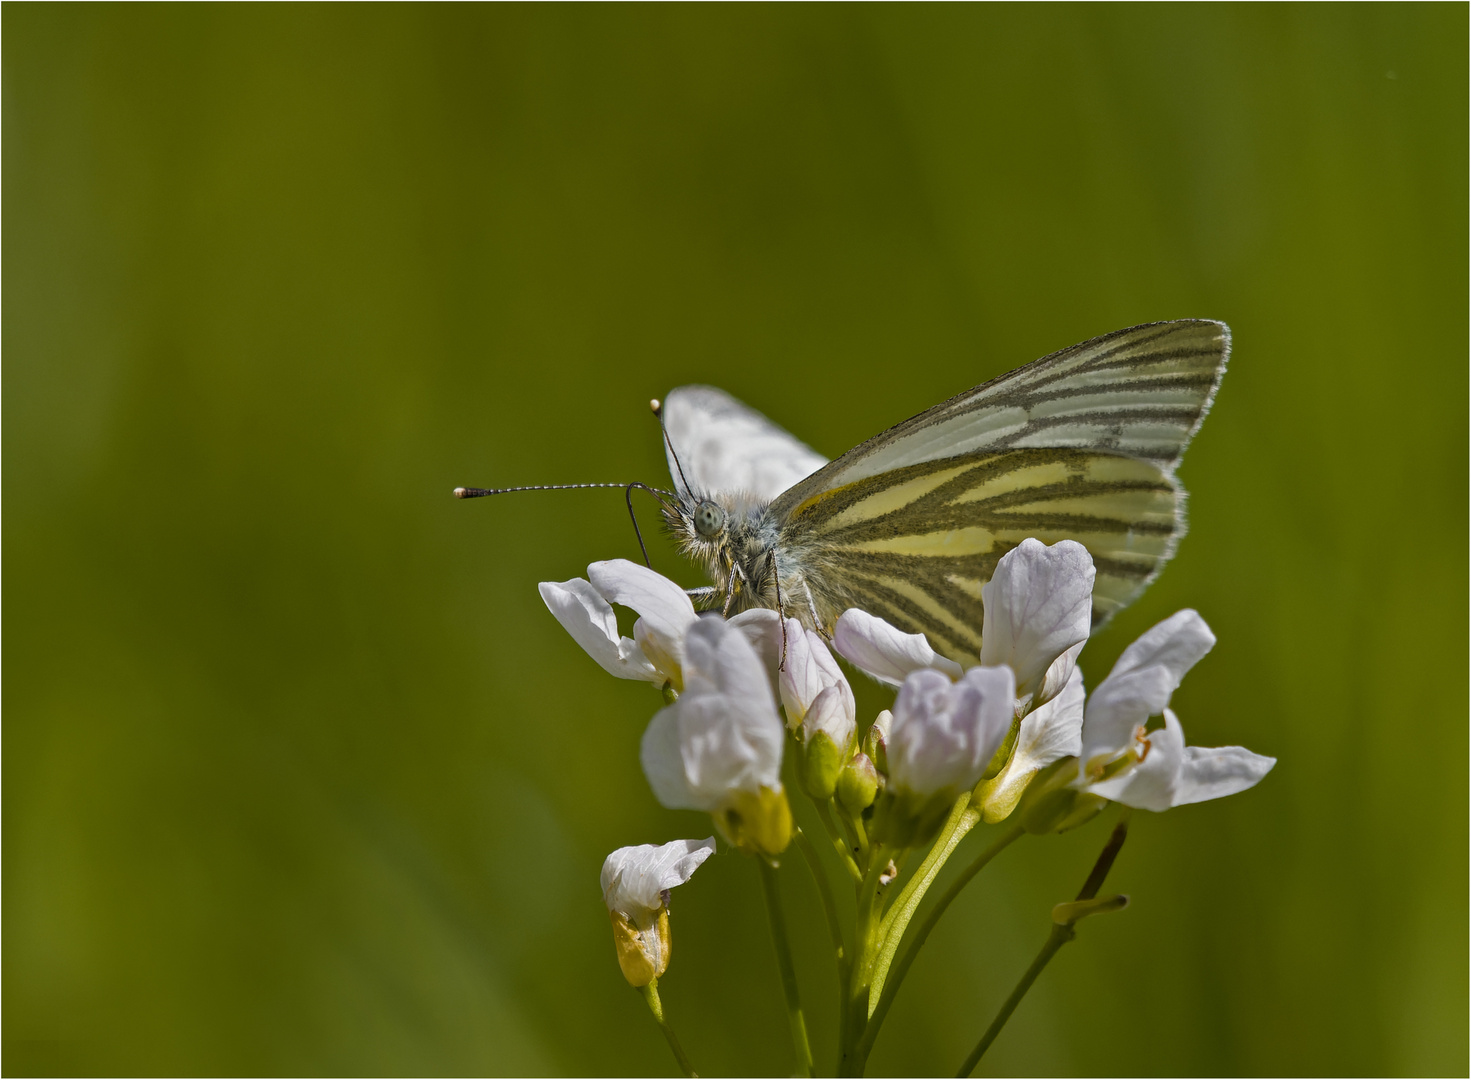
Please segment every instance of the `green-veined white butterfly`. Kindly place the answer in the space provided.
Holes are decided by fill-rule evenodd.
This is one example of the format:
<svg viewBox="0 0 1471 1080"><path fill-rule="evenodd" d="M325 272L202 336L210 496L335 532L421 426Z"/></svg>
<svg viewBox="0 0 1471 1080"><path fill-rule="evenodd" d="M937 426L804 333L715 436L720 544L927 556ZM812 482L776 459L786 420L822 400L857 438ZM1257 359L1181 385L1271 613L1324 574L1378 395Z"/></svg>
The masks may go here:
<svg viewBox="0 0 1471 1080"><path fill-rule="evenodd" d="M715 585L691 592L729 614L752 607L775 608L830 636L839 614L858 606L906 631L924 633L936 650L965 665L976 662L982 623L981 591L1001 556L1029 536L1051 543L1070 538L1085 544L1095 562L1094 624L1130 603L1158 573L1185 533L1184 490L1173 473L1209 408L1227 364L1229 327L1210 320L1182 320L1134 326L1064 349L958 395L870 439L831 462L755 411L718 389L691 385L671 391L661 408L675 497L665 501L664 517L686 554L705 566Z"/></svg>

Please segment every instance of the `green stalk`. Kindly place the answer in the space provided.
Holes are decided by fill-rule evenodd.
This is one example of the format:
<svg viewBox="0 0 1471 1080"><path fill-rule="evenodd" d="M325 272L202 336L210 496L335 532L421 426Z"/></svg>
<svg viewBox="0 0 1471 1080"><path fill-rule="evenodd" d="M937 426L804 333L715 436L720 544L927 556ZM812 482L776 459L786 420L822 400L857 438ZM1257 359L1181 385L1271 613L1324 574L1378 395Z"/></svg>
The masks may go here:
<svg viewBox="0 0 1471 1080"><path fill-rule="evenodd" d="M865 874L858 868L849 845L832 817L829 806L829 800L812 799L820 820L843 864L845 869L856 884L861 884Z"/></svg>
<svg viewBox="0 0 1471 1080"><path fill-rule="evenodd" d="M961 1078L970 1076L981 1058L994 1041L1036 979L1058 951L1076 936L1075 921L1059 922L1055 913L1053 926L1046 942L956 1075ZM1074 902L1095 899L1127 836L1129 809L1125 808L1110 837Z"/></svg>
<svg viewBox="0 0 1471 1080"><path fill-rule="evenodd" d="M657 989L657 978L640 989L674 1056L684 1076L692 1078L698 1076L665 1017Z"/></svg>
<svg viewBox="0 0 1471 1080"><path fill-rule="evenodd" d="M882 985L881 991L853 1055L861 1072L889 1009L907 973L927 939L951 904L970 881L1005 848L1025 834L1024 828L1016 824L999 837L966 868L937 902L913 936L904 954ZM898 935L885 939L884 949L891 958L898 943Z"/></svg>
<svg viewBox="0 0 1471 1080"><path fill-rule="evenodd" d="M796 1076L809 1078L812 1073L812 1057L783 915L781 907L776 868L764 859L757 857L758 863L787 1010L791 1036L797 1061Z"/></svg>

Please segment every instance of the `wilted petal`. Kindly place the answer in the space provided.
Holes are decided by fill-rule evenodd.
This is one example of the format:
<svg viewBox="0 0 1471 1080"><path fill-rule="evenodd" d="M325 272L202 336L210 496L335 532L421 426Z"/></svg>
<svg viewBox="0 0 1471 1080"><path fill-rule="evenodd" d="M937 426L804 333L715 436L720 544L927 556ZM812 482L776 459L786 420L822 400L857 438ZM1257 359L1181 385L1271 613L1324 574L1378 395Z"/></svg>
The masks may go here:
<svg viewBox="0 0 1471 1080"><path fill-rule="evenodd" d="M589 581L577 578L566 582L541 582L538 589L549 610L580 646L605 670L620 678L662 683L666 677L656 670L633 640L619 637L615 612Z"/></svg>
<svg viewBox="0 0 1471 1080"><path fill-rule="evenodd" d="M949 789L958 791L975 785L1011 726L1015 688L1014 675L1009 667L973 667L955 684L938 671L926 669L913 672L905 680L895 701L892 736L886 741L889 774L896 787L926 796Z"/></svg>
<svg viewBox="0 0 1471 1080"><path fill-rule="evenodd" d="M647 658L667 676L677 680L682 659L681 644L688 627L697 619L691 600L680 586L648 568L625 560L619 559L591 564L588 569L591 584L607 601L631 608L641 616L635 626L635 638Z"/></svg>
<svg viewBox="0 0 1471 1080"><path fill-rule="evenodd" d="M609 855L603 864L601 879L604 900L609 909L621 913L640 928L648 928L655 914L664 906L663 892L689 880L695 869L716 850L714 836L703 841L681 840L662 845L640 845L621 848Z"/></svg>
<svg viewBox="0 0 1471 1080"><path fill-rule="evenodd" d="M1163 711L1186 672L1215 644L1215 637L1199 614L1187 608L1153 627L1126 649L1109 675L1097 686L1088 701L1085 715L1082 758L1085 763L1101 755L1116 753L1131 744L1135 727Z"/></svg>
<svg viewBox="0 0 1471 1080"><path fill-rule="evenodd" d="M847 610L839 617L834 631L833 648L847 660L879 681L898 687L911 672L929 668L943 672L953 680L960 677L961 668L956 662L935 652L923 635L904 633L883 620L855 608Z"/></svg>
<svg viewBox="0 0 1471 1080"><path fill-rule="evenodd" d="M1006 664L1016 673L1018 697L1036 694L1055 661L1087 640L1090 631L1094 566L1085 546L1066 539L1050 547L1030 537L1000 559L992 579L981 588L984 608L980 664L987 666ZM1059 672L1055 688L1065 685L1070 672Z"/></svg>

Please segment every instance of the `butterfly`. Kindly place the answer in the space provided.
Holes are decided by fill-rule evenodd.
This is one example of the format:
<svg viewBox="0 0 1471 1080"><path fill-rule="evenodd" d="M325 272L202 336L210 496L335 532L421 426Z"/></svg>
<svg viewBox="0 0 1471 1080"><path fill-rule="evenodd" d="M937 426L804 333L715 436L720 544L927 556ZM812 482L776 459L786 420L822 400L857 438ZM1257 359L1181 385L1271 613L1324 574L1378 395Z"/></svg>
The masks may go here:
<svg viewBox="0 0 1471 1080"><path fill-rule="evenodd" d="M686 554L706 568L714 585L690 591L697 601L730 614L754 607L773 608L830 637L839 614L855 606L928 639L937 652L971 665L979 651L985 586L1002 556L1029 536L1049 544L1070 538L1087 546L1096 567L1093 620L1096 627L1137 597L1170 559L1186 530L1185 491L1174 472L1213 400L1229 358L1230 328L1211 320L1177 320L1125 328L1051 354L949 399L829 461L764 416L713 386L682 386L667 394L661 412L675 498L664 500L664 522Z"/></svg>

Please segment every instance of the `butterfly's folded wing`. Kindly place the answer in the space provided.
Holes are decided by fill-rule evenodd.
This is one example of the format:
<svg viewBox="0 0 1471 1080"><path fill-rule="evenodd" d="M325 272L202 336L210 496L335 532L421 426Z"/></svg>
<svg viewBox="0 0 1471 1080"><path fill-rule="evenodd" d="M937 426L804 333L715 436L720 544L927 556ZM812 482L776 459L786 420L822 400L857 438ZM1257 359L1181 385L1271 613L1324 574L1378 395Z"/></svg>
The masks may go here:
<svg viewBox="0 0 1471 1080"><path fill-rule="evenodd" d="M761 414L714 387L693 385L676 388L667 395L663 408L670 473L681 494L706 495L712 493L749 492L764 500L772 500L823 466L828 460Z"/></svg>
<svg viewBox="0 0 1471 1080"><path fill-rule="evenodd" d="M802 570L824 619L848 606L859 606L904 628L928 634L936 648L958 660L974 662L981 628L980 591L1001 556L1030 535L1050 544L1070 537L1088 546L1098 572L1094 598L1094 621L1101 621L1136 597L1173 553L1185 527L1183 491L1173 471L1212 401L1229 353L1229 330L1221 322L1188 320L1132 327L1063 350L957 396L865 442L779 496L770 510L782 523L782 545Z"/></svg>

